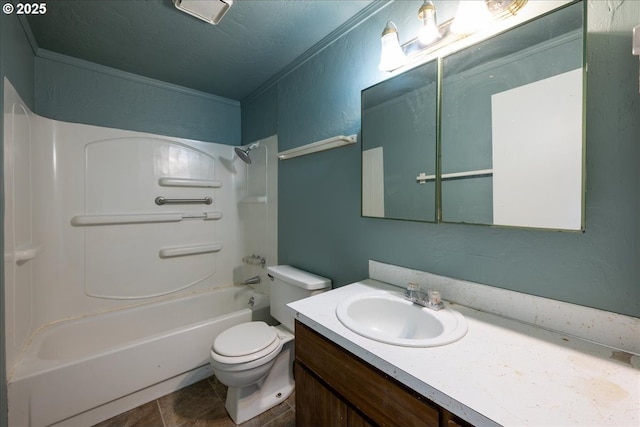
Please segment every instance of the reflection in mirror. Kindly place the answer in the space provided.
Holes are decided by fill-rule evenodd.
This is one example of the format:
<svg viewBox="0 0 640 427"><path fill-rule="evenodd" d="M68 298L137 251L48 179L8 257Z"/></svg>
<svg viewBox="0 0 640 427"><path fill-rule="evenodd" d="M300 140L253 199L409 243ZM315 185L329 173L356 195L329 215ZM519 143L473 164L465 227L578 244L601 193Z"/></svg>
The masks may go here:
<svg viewBox="0 0 640 427"><path fill-rule="evenodd" d="M583 3L578 2L447 57L443 59L441 156L442 178L442 221L556 229L579 230L583 228L583 158L584 148L583 125Z"/></svg>
<svg viewBox="0 0 640 427"><path fill-rule="evenodd" d="M437 101L437 62L432 61L362 91L362 216L435 222L436 218L436 123ZM418 176L426 178L418 180Z"/></svg>

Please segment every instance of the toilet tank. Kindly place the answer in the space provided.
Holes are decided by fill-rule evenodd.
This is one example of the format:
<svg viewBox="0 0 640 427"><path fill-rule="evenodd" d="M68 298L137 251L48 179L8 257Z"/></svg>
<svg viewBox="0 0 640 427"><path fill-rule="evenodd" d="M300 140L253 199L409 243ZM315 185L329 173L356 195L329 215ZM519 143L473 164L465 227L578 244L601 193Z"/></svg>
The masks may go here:
<svg viewBox="0 0 640 427"><path fill-rule="evenodd" d="M325 291L331 289L331 280L296 268L288 265L281 265L279 266L272 266L267 268L268 274L270 281L270 308L271 316L277 320L290 331L294 331L294 323L295 311L286 306L287 304Z"/></svg>

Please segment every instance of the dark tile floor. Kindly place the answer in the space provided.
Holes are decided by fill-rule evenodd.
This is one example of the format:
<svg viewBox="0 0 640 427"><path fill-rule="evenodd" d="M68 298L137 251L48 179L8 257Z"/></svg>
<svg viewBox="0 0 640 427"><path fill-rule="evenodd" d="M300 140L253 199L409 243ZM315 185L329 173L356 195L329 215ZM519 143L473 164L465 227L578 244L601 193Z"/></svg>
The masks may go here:
<svg viewBox="0 0 640 427"><path fill-rule="evenodd" d="M180 427L184 426L211 427L231 427L235 426L224 407L224 402L226 398L226 386L218 382L213 376L185 388L138 407L98 424L93 427ZM295 427L295 394L279 405L260 415L242 424L243 427Z"/></svg>

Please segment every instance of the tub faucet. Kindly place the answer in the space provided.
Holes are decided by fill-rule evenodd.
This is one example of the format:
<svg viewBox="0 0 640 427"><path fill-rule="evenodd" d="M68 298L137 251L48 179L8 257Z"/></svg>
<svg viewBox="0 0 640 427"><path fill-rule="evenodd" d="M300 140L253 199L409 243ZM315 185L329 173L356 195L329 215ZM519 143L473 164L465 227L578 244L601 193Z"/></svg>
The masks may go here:
<svg viewBox="0 0 640 427"><path fill-rule="evenodd" d="M262 281L261 280L260 276L254 276L242 282L243 285L253 285L258 284Z"/></svg>
<svg viewBox="0 0 640 427"><path fill-rule="evenodd" d="M438 311L445 307L441 299L440 291L435 290L431 290L426 294L420 291L417 284L413 283L409 283L405 291L404 298L418 305Z"/></svg>
<svg viewBox="0 0 640 427"><path fill-rule="evenodd" d="M244 257L242 261L248 264L253 265L259 264L263 268L265 268L266 262L266 258L255 254L253 255Z"/></svg>

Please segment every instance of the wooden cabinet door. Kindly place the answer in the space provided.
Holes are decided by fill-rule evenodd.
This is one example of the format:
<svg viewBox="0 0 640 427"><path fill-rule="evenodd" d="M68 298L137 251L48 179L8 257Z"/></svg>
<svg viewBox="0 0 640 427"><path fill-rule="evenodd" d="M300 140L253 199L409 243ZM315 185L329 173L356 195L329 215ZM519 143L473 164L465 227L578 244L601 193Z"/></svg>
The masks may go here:
<svg viewBox="0 0 640 427"><path fill-rule="evenodd" d="M400 383L301 323L296 322L296 337L295 341L296 365L301 365L299 370L307 370L312 373L315 381L321 381L330 387L331 392L340 396L340 400L364 414L373 424L383 426L422 427L440 427L439 410L437 406ZM301 401L298 407L298 398L300 391L296 391L296 413L309 411ZM305 427L323 424L307 424L301 423L298 427ZM297 390L299 390L300 378L296 377ZM345 424L324 424L331 427Z"/></svg>
<svg viewBox="0 0 640 427"><path fill-rule="evenodd" d="M377 427L377 425L370 421L354 408L348 406L348 427Z"/></svg>
<svg viewBox="0 0 640 427"><path fill-rule="evenodd" d="M312 374L297 362L295 368L296 396L295 395L296 407L296 426L301 427L322 427L326 426L337 427L347 427L348 423L347 405Z"/></svg>

